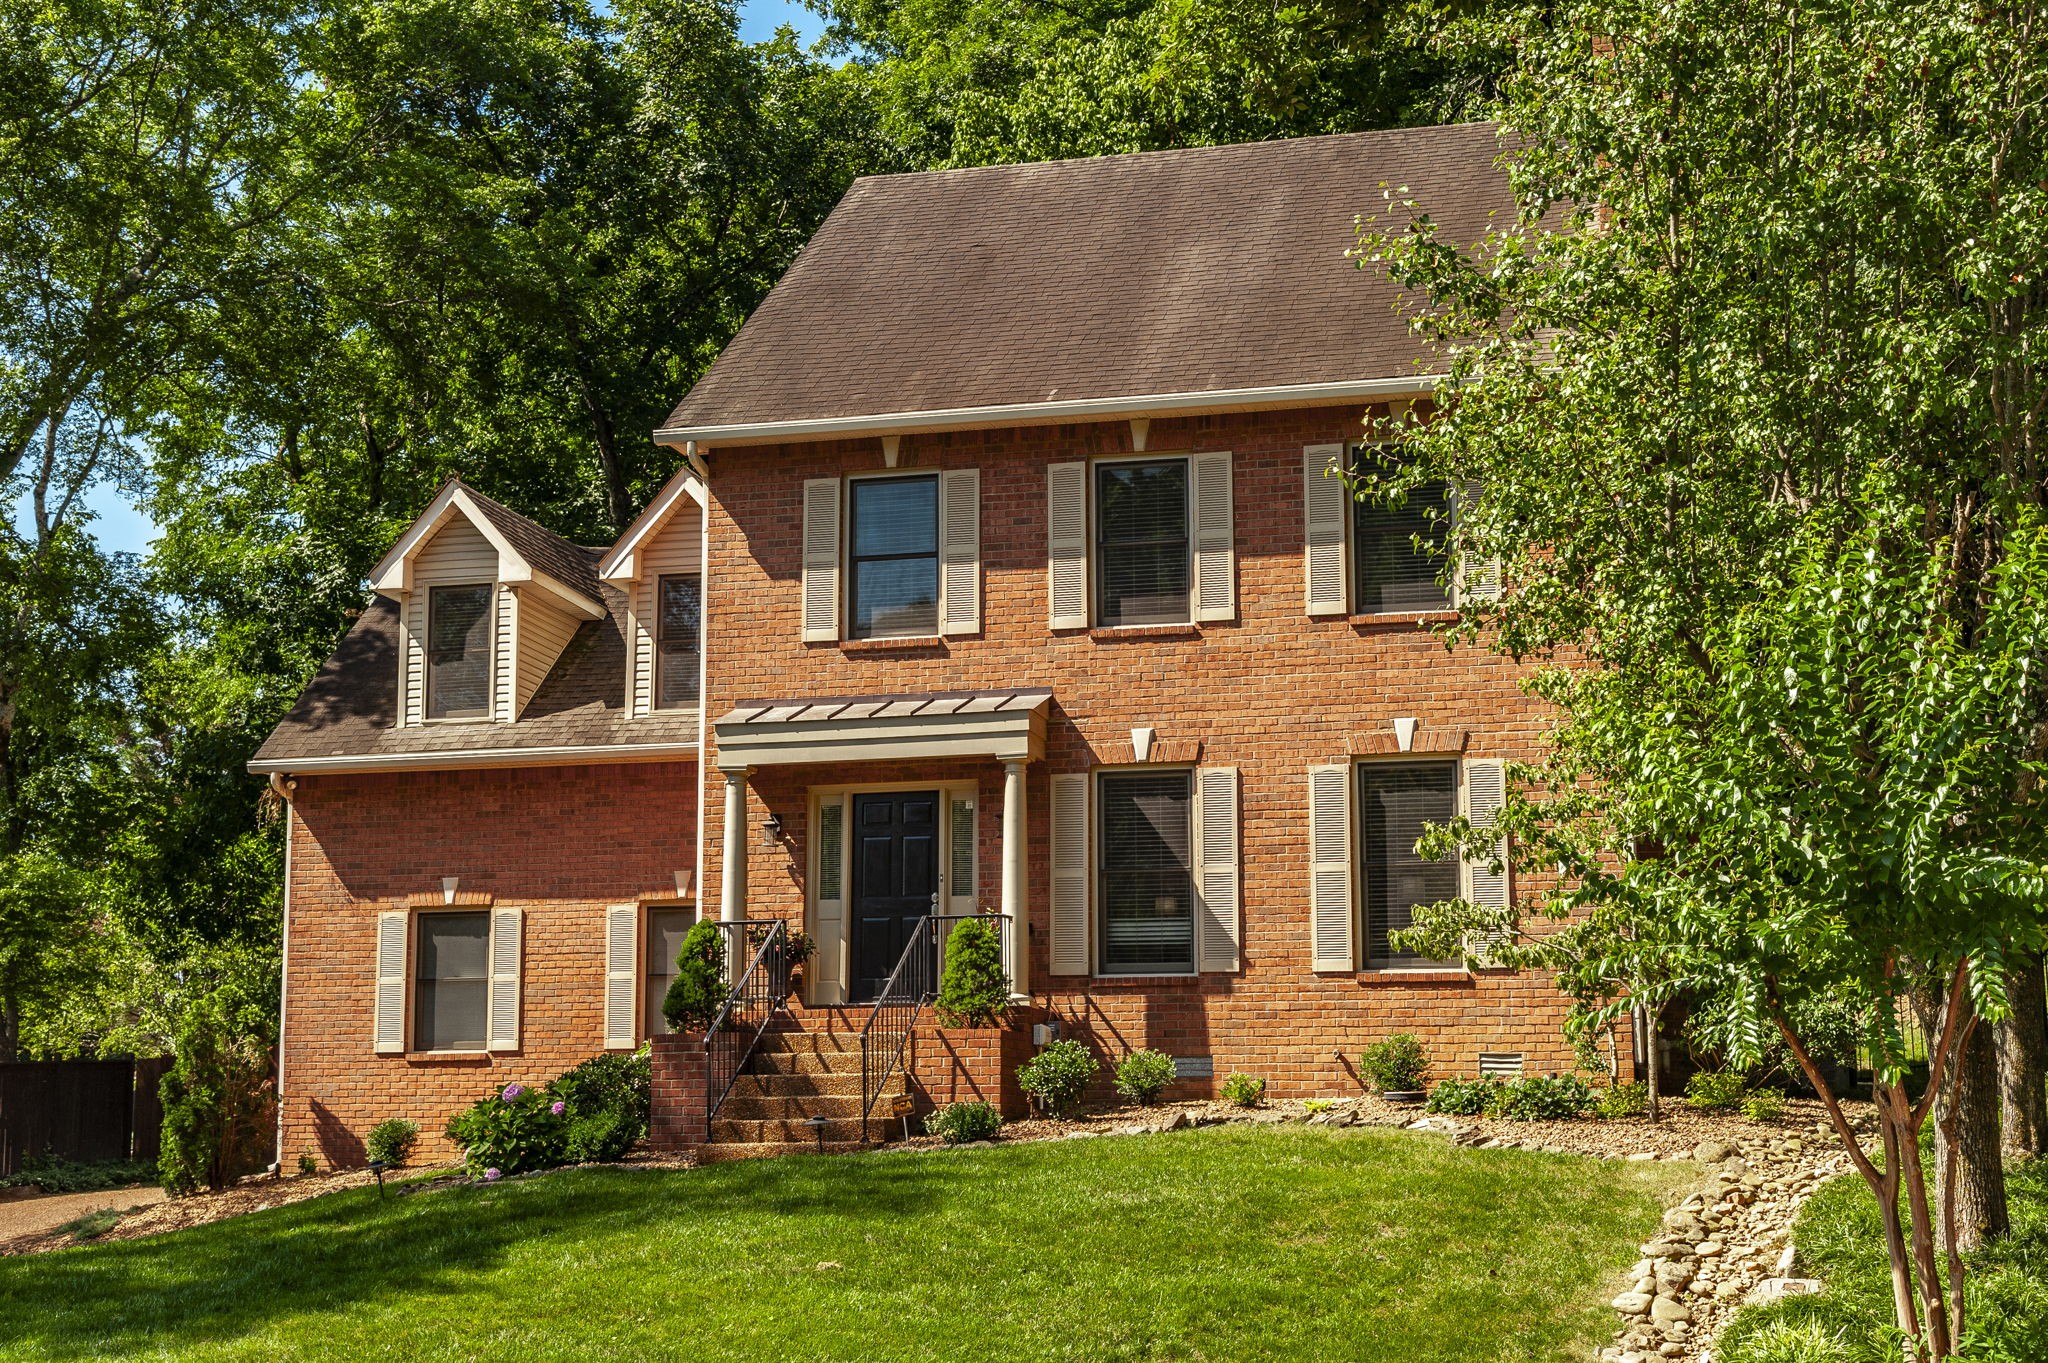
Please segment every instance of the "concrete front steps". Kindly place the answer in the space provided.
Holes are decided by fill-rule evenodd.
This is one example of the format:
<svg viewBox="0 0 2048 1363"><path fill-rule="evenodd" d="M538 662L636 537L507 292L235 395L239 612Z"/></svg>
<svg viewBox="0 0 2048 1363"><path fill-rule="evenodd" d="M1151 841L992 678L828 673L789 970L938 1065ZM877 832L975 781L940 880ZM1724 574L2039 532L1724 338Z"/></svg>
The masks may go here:
<svg viewBox="0 0 2048 1363"><path fill-rule="evenodd" d="M708 1162L818 1151L821 1135L826 1152L854 1151L863 1147L861 1116L862 1061L859 1034L844 1030L809 1030L794 1021L771 1024L709 1128L709 1143L698 1150L698 1159ZM909 1093L907 1077L900 1072L892 1077L876 1105L877 1122L887 1126L892 1098ZM824 1118L822 1131L807 1119Z"/></svg>

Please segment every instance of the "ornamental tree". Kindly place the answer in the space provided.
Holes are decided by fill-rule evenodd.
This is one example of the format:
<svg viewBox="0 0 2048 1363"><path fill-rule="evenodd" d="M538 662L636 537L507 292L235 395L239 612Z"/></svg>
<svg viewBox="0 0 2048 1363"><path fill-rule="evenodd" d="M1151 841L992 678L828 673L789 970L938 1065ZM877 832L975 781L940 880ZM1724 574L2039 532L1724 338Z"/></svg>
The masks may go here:
<svg viewBox="0 0 2048 1363"><path fill-rule="evenodd" d="M1582 0L1505 19L1518 57L1506 87L1502 142L1518 211L1483 242L1450 242L1398 185L1361 225L1359 262L1404 284L1415 327L1445 352L1438 419L1385 432L1403 447L1398 465L1359 479L1359 496L1399 496L1425 480L1450 479L1467 493L1432 536L1453 562L1501 561L1509 588L1498 605L1475 605L1451 634L1539 664L1533 687L1559 710L1545 762L1525 771L1494 829L1441 829L1432 842L1491 857L1502 832L1516 864L1546 874L1532 903L1499 912L1449 904L1424 915L1418 939L1505 932L1504 963L1557 965L1591 1025L1625 1010L1653 950L1656 986L1720 996L1723 1046L1743 1064L1776 1032L1822 1097L1829 1095L1799 1021L1823 1002L1847 1003L1874 1058L1881 1153L1867 1152L1831 1097L1831 1121L1884 1215L1899 1327L1920 1357L1950 1357L1963 1331L1961 1195L1932 1208L1918 1139L1940 1101L1948 1188L1982 1186L1952 1063L2005 1008L2004 962L2042 943L2044 753L2048 755L2048 486L2039 438L2048 184L2039 114L2048 74L2031 10L1884 0L1847 10L1786 2ZM1927 1091L1908 1093L1899 1024L1916 996L1940 1003ZM1943 1300L1936 1240L1947 1248L1952 1296Z"/></svg>

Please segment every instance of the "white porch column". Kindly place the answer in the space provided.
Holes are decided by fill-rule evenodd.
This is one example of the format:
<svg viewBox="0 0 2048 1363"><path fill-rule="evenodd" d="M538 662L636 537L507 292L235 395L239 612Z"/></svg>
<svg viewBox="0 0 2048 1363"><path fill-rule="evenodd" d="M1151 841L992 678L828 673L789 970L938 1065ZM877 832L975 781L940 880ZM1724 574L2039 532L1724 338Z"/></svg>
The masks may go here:
<svg viewBox="0 0 2048 1363"><path fill-rule="evenodd" d="M1027 835L1025 762L1008 760L1005 764L1002 840L1001 911L1008 919L1005 969L1011 981L1013 997L1023 998L1028 994L1028 943L1026 895Z"/></svg>
<svg viewBox="0 0 2048 1363"><path fill-rule="evenodd" d="M724 770L725 786L723 860L721 880L721 920L728 922L742 921L747 917L747 867L748 845L746 782L750 768Z"/></svg>

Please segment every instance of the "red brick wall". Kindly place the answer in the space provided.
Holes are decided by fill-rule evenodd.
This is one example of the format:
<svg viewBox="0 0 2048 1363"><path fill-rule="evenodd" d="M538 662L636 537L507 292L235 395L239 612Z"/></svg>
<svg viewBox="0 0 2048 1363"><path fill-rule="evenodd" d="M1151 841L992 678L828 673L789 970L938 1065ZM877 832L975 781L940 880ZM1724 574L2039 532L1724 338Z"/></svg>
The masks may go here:
<svg viewBox="0 0 2048 1363"><path fill-rule="evenodd" d="M424 1156L450 1152L441 1131L448 1117L507 1082L540 1083L603 1049L604 909L641 897L673 899L675 870L695 867L696 768L690 762L431 773L300 776L292 809L289 945L283 1067L285 1165L309 1150L326 1166L360 1163L367 1128L390 1116L419 1121ZM487 1056L377 1055L372 1046L376 914L403 907L408 896L441 893L443 876L459 876L462 894L490 894L495 906L524 909L521 1050Z"/></svg>
<svg viewBox="0 0 2048 1363"><path fill-rule="evenodd" d="M1213 1058L1217 1080L1238 1069L1267 1077L1276 1097L1353 1090L1358 1047L1395 1029L1424 1037L1441 1073L1474 1073L1479 1051L1522 1051L1531 1069L1568 1068L1572 1059L1559 1031L1565 1005L1548 979L1490 974L1432 982L1310 973L1307 845L1308 765L1345 760L1353 734L1390 734L1394 716L1418 717L1424 732L1470 731L1469 757L1529 756L1547 717L1518 687L1522 671L1477 649L1453 651L1411 621L1312 619L1304 613L1302 447L1357 436L1364 408L1154 420L1150 451L1232 450L1239 619L1171 637L1118 637L1048 630L1045 466L1054 461L1130 451L1128 422L903 437L902 466L980 469L984 632L910 647L800 642L800 497L804 478L882 469L878 440L714 451L706 600L709 714L746 699L1043 686L1054 692L1045 760L1028 769L1031 986L1036 1000L1111 1059L1138 1045ZM1201 741L1201 761L1242 771L1243 972L1169 981L1104 981L1048 975L1048 776L1109 761L1137 724L1155 727L1162 742ZM766 768L753 777L748 816L752 828L774 811L790 835L786 850L752 848L749 915L800 919L804 911L806 789L817 784L978 778L981 902L993 909L999 887L1001 767L989 761ZM707 903L717 903L722 806L714 793L706 809Z"/></svg>
<svg viewBox="0 0 2048 1363"><path fill-rule="evenodd" d="M655 1037L652 1047L652 1112L647 1144L652 1150L663 1153L685 1153L708 1141L706 1033L698 1033Z"/></svg>

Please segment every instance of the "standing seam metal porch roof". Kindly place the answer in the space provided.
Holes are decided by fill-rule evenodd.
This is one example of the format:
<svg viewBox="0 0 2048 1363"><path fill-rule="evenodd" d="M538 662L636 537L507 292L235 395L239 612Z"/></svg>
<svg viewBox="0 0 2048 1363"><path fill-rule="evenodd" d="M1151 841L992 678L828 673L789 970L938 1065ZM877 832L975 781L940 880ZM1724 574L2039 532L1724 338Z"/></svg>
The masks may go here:
<svg viewBox="0 0 2048 1363"><path fill-rule="evenodd" d="M987 757L1002 760L1035 760L1043 755L1046 712L1053 693L1041 689L806 698L741 702L715 722L719 766L724 769L769 765L943 757Z"/></svg>

